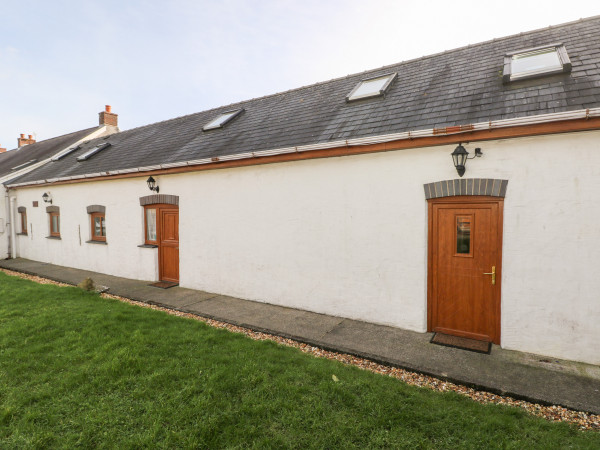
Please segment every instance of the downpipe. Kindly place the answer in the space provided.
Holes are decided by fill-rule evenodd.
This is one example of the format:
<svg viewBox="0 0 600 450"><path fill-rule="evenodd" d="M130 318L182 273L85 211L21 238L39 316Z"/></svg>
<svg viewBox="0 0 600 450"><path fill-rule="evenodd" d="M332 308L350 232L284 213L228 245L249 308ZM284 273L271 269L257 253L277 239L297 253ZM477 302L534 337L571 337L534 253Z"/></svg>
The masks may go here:
<svg viewBox="0 0 600 450"><path fill-rule="evenodd" d="M5 190L5 217L6 223L5 225L7 245L7 253L2 255L2 259L6 258L10 258L12 245L10 229L11 229L10 211L9 188L3 186Z"/></svg>
<svg viewBox="0 0 600 450"><path fill-rule="evenodd" d="M16 197L10 197L10 206L9 204L10 212L10 241L9 243L10 259L14 259L17 257L16 252L16 237L14 223L15 223L14 218L14 214L15 208L14 208L16 201ZM8 197L8 191L7 194Z"/></svg>

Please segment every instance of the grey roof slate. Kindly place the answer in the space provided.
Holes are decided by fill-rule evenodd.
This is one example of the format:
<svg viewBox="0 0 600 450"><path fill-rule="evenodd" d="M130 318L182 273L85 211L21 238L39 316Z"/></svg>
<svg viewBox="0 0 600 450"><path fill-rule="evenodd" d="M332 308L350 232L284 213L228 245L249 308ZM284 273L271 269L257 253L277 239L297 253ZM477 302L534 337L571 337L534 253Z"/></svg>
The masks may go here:
<svg viewBox="0 0 600 450"><path fill-rule="evenodd" d="M600 15L591 18L498 39L376 69L280 93L233 104L121 132L101 139L113 145L83 163L75 159L98 142L91 142L81 150L23 176L14 182L25 182L199 159L255 151L335 141L345 139L443 127L596 107L600 107ZM506 53L559 42L564 43L572 63L572 72L502 84L503 57ZM347 103L346 97L360 80L397 71L399 75L384 97ZM244 112L221 129L203 132L201 128L221 113L243 107Z"/></svg>
<svg viewBox="0 0 600 450"><path fill-rule="evenodd" d="M90 128L74 132L20 147L0 154L0 178L10 174L11 169L34 159L39 162L52 156L58 152L77 142L97 129L97 127Z"/></svg>

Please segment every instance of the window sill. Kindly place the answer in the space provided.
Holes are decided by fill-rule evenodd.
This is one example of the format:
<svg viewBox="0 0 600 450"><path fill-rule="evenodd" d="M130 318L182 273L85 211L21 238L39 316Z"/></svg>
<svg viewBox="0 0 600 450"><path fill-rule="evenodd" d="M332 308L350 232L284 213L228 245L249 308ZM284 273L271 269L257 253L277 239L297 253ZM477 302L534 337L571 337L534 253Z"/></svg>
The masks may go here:
<svg viewBox="0 0 600 450"><path fill-rule="evenodd" d="M27 236L28 234L29 233L24 233L20 232L22 233L16 233L17 236Z"/></svg>
<svg viewBox="0 0 600 450"><path fill-rule="evenodd" d="M46 239L61 240L61 237L59 236L46 236Z"/></svg>
<svg viewBox="0 0 600 450"><path fill-rule="evenodd" d="M139 248L158 248L158 245L148 244L141 244L143 245L138 245Z"/></svg>
<svg viewBox="0 0 600 450"><path fill-rule="evenodd" d="M105 241L91 240L89 240L85 243L94 244L107 245L107 242Z"/></svg>

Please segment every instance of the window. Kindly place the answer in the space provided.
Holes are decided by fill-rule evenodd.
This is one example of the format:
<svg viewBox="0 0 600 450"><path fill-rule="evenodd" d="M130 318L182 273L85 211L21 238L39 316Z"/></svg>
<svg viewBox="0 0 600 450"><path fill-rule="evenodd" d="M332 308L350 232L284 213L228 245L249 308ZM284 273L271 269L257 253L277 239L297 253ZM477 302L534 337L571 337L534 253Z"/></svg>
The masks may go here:
<svg viewBox="0 0 600 450"><path fill-rule="evenodd" d="M157 210L156 206L152 205L153 206L145 206L145 245L158 245L157 236Z"/></svg>
<svg viewBox="0 0 600 450"><path fill-rule="evenodd" d="M203 131L211 130L213 129L222 128L225 124L229 122L245 110L240 109L223 113L203 127Z"/></svg>
<svg viewBox="0 0 600 450"><path fill-rule="evenodd" d="M360 81L346 98L346 102L367 98L383 96L391 84L397 76L397 73L394 73L385 75Z"/></svg>
<svg viewBox="0 0 600 450"><path fill-rule="evenodd" d="M471 255L471 229L472 217L468 216L457 216L456 219L457 226L456 233L456 254L464 254Z"/></svg>
<svg viewBox="0 0 600 450"><path fill-rule="evenodd" d="M85 243L106 243L106 229L105 210L105 206L99 205L91 205L87 207L87 212L90 217L90 225L91 229L90 234L90 240Z"/></svg>
<svg viewBox="0 0 600 450"><path fill-rule="evenodd" d="M18 207L18 212L20 216L21 228L21 233L19 234L27 235L27 218L26 211L25 207Z"/></svg>
<svg viewBox="0 0 600 450"><path fill-rule="evenodd" d="M67 150L60 153L51 158L51 162L55 162L72 153L80 149L80 146L76 146L74 147L68 148Z"/></svg>
<svg viewBox="0 0 600 450"><path fill-rule="evenodd" d="M78 162L85 161L87 160L104 149L111 146L111 144L109 143L104 143L94 147L76 158Z"/></svg>
<svg viewBox="0 0 600 450"><path fill-rule="evenodd" d="M106 227L105 216L104 212L95 212L90 214L91 220L91 241L99 241L106 242Z"/></svg>
<svg viewBox="0 0 600 450"><path fill-rule="evenodd" d="M37 159L33 159L26 162L14 167L9 170L13 171L18 170L26 167L37 162Z"/></svg>
<svg viewBox="0 0 600 450"><path fill-rule="evenodd" d="M56 212L49 212L50 230L50 236L53 237L60 237L60 215L59 211L54 211Z"/></svg>
<svg viewBox="0 0 600 450"><path fill-rule="evenodd" d="M506 83L521 79L557 73L568 72L571 70L571 63L565 48L563 44L551 44L551 45L529 49L507 54L504 59L503 82Z"/></svg>

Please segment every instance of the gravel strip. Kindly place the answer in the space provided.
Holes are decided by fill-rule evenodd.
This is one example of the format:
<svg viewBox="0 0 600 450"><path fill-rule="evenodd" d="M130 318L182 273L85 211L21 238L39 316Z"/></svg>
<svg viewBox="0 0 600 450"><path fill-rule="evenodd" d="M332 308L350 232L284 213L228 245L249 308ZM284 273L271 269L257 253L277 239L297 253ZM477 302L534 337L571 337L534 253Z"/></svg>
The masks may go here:
<svg viewBox="0 0 600 450"><path fill-rule="evenodd" d="M318 357L334 360L376 373L393 377L411 385L427 388L442 392L452 391L468 397L479 403L493 403L523 408L530 413L544 418L551 421L561 421L576 424L580 430L587 430L600 431L600 415L589 414L557 406L546 406L491 393L444 381L436 378L381 364L365 359L342 353L328 351L289 339L206 318L199 316L124 298L110 294L102 293L101 297L117 300L134 305L161 311L177 316L197 320L216 328L223 328L232 332L241 333L255 340L270 340L286 346L297 348L303 352ZM68 284L61 283L35 276L0 268L4 273L33 281L42 284L52 284L60 286L72 286Z"/></svg>

